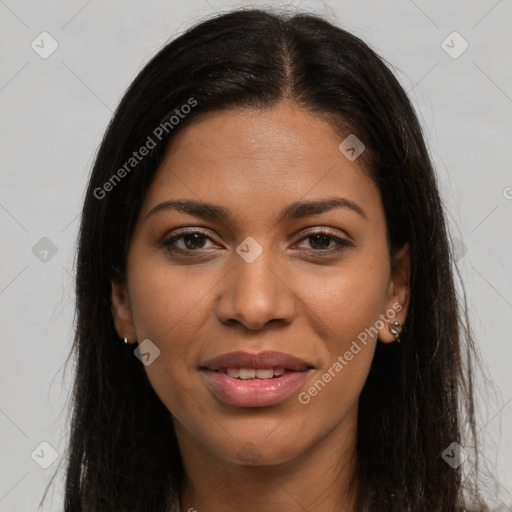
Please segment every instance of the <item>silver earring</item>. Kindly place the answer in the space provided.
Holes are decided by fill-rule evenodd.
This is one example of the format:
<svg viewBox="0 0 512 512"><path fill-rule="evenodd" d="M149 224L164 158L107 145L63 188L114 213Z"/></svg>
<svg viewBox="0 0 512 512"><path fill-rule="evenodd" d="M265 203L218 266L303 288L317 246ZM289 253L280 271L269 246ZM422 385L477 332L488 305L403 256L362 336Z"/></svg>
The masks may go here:
<svg viewBox="0 0 512 512"><path fill-rule="evenodd" d="M128 338L125 337L124 340L125 344L128 344Z"/></svg>
<svg viewBox="0 0 512 512"><path fill-rule="evenodd" d="M402 327L400 323L396 321L388 327L391 333L395 336L397 342L400 342L399 337Z"/></svg>

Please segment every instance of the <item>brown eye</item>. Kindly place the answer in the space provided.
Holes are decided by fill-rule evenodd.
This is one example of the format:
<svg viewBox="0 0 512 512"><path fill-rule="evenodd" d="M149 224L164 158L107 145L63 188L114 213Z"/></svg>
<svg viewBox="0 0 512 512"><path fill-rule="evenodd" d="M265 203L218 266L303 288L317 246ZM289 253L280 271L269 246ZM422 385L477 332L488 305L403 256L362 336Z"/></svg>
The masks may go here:
<svg viewBox="0 0 512 512"><path fill-rule="evenodd" d="M301 239L299 243L305 240L309 240L309 243L312 251L316 252L327 251L329 252L339 250L345 247L355 247L352 243L342 238L335 236L328 231L320 231L311 233ZM333 242L336 244L332 247L328 247Z"/></svg>
<svg viewBox="0 0 512 512"><path fill-rule="evenodd" d="M162 246L166 248L170 252L196 252L205 249L205 244L207 240L213 240L202 232L196 231L192 232L185 232L169 238L162 242ZM181 241L181 247L178 243Z"/></svg>

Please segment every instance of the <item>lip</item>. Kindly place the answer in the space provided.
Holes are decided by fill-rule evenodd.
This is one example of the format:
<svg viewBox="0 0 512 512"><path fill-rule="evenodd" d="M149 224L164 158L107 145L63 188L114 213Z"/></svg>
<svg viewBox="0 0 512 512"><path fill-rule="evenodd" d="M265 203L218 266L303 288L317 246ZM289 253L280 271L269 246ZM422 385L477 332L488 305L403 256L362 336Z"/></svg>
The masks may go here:
<svg viewBox="0 0 512 512"><path fill-rule="evenodd" d="M254 354L247 352L239 351L221 355L207 361L200 368L201 373L205 376L206 382L211 391L222 401L231 405L239 407L262 407L275 405L283 401L295 392L302 385L309 375L309 370L314 367L303 360L285 353L270 351ZM285 372L281 376L268 379L253 379L245 380L237 379L219 371L228 368L246 368L251 369L284 368Z"/></svg>
<svg viewBox="0 0 512 512"><path fill-rule="evenodd" d="M286 370L299 371L305 371L314 367L305 361L289 354L275 351L268 351L257 353L252 353L244 351L237 351L220 355L209 360L201 365L201 369L205 369L214 371L227 368L237 368L260 369L281 367Z"/></svg>

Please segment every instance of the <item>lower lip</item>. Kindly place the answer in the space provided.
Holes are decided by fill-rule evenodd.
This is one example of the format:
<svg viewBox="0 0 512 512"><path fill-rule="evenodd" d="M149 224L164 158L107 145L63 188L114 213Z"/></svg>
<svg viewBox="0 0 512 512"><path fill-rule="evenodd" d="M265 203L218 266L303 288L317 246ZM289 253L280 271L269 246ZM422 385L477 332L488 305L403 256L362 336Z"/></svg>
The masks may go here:
<svg viewBox="0 0 512 512"><path fill-rule="evenodd" d="M233 378L226 374L209 370L201 370L211 387L218 397L223 401L229 404L240 407L259 407L275 405L279 403L295 392L304 382L308 375L309 371L287 371L279 377L275 377L271 379L258 379L242 380Z"/></svg>

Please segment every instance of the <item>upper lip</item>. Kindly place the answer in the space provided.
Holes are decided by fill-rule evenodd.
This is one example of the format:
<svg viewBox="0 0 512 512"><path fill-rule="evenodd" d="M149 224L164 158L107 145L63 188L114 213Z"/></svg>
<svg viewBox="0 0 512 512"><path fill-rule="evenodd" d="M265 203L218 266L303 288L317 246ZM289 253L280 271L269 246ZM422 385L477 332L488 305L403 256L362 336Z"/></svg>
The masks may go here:
<svg viewBox="0 0 512 512"><path fill-rule="evenodd" d="M200 368L214 371L219 369L232 368L260 369L281 368L297 371L304 371L314 367L305 361L289 354L275 351L268 351L257 353L251 353L244 351L237 351L226 353L215 357L206 361Z"/></svg>

